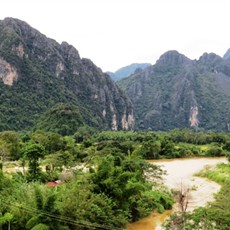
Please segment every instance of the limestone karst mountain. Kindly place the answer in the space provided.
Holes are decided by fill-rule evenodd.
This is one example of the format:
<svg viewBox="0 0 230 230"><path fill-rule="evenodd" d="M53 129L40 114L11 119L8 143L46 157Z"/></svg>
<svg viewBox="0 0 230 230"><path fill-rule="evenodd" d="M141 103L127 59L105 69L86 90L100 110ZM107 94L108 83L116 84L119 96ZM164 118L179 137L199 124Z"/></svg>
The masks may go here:
<svg viewBox="0 0 230 230"><path fill-rule="evenodd" d="M230 59L224 59L213 53L206 53L201 56L199 60L191 60L176 51L168 51L160 57L156 64L149 67L144 70L134 74L131 76L118 82L121 88L126 91L133 103L136 116L136 129L167 130L175 128L186 128L193 127L197 129L229 131L230 119Z"/></svg>
<svg viewBox="0 0 230 230"><path fill-rule="evenodd" d="M50 129L48 121L52 122L52 129L61 133L66 134L73 133L78 126L85 124L101 128L107 128L115 130L120 129L130 129L134 125L132 105L130 101L111 79L108 75L103 73L91 60L85 58L81 58L77 50L66 42L59 44L55 40L48 38L32 27L25 22L12 18L6 18L0 22L0 104L0 130L12 129L17 130L28 129L38 125L48 130Z"/></svg>
<svg viewBox="0 0 230 230"><path fill-rule="evenodd" d="M176 51L168 51L160 57L156 64L134 71L131 76L117 82L121 89L89 59L81 58L77 50L66 42L60 44L42 34L25 22L10 17L0 21L0 123L0 130L20 130L37 128L54 131L64 134L73 134L79 126L87 125L99 128L117 130L121 129L162 130L191 127L197 129L230 131L230 59L227 51L223 58L213 53L205 53L197 60L191 60Z"/></svg>

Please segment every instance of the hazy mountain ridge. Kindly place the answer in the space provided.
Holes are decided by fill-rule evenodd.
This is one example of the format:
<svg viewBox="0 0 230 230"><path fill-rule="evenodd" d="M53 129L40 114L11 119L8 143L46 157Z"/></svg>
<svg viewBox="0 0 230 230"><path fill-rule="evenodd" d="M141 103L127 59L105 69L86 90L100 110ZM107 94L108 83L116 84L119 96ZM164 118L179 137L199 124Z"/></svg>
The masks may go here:
<svg viewBox="0 0 230 230"><path fill-rule="evenodd" d="M138 70L142 70L152 65L149 63L134 63L132 64L131 64L127 66L120 68L113 73L114 72L107 72L108 75L115 81L117 81L127 77L131 75L136 71Z"/></svg>
<svg viewBox="0 0 230 230"><path fill-rule="evenodd" d="M87 124L98 128L121 129L134 129L134 120L136 120L136 129L143 129L166 130L176 128L193 127L197 129L216 130L226 131L230 129L230 58L227 58L227 51L223 58L213 53L204 53L199 60L191 60L176 51L168 51L159 58L155 65L136 69L131 76L117 82L125 93L89 59L81 58L77 50L66 42L60 44L44 35L24 22L16 19L6 18L0 22L0 85L1 89L0 96L0 130L12 129L17 130L30 129L35 127L59 132L63 134L68 134L82 125Z"/></svg>
<svg viewBox="0 0 230 230"><path fill-rule="evenodd" d="M225 60L230 58L230 47L223 56L223 60L224 58Z"/></svg>
<svg viewBox="0 0 230 230"><path fill-rule="evenodd" d="M225 131L229 129L230 117L230 61L226 60L215 54L203 54L199 60L191 60L185 56L175 51L168 51L160 57L156 64L144 70L118 82L119 86L128 94L132 101L134 106L134 112L136 115L136 124L137 129L143 129L166 130L176 128L192 127L210 130L223 130Z"/></svg>
<svg viewBox="0 0 230 230"><path fill-rule="evenodd" d="M1 125L0 130L9 129L19 130L33 127L40 118L42 114L53 107L63 103L68 106L74 106L74 111L78 110L79 116L82 123L94 126L115 129L128 129L134 126L133 111L131 102L109 77L105 74L88 59L81 58L77 50L72 46L64 41L61 45L54 40L49 38L34 29L25 22L10 17L0 21L0 85L1 89L0 100L1 104L0 113L0 117ZM60 106L61 110L66 107Z"/></svg>

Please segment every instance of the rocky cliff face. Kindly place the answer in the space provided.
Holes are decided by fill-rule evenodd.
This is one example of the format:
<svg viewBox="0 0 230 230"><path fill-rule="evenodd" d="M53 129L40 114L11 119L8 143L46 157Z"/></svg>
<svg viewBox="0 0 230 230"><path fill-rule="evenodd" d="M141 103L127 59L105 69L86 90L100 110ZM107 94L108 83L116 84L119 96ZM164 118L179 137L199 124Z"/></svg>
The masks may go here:
<svg viewBox="0 0 230 230"><path fill-rule="evenodd" d="M191 60L176 51L168 51L160 57L156 64L126 79L117 82L127 93L130 97L134 105L136 117L137 128L140 129L166 130L176 128L193 127L197 129L218 130L226 130L230 121L230 61L223 59L214 53L202 55L199 60Z"/></svg>
<svg viewBox="0 0 230 230"><path fill-rule="evenodd" d="M3 83L6 85L12 86L15 81L17 80L18 76L16 69L9 63L7 62L2 58L0 58L0 79L2 79Z"/></svg>
<svg viewBox="0 0 230 230"><path fill-rule="evenodd" d="M72 46L65 42L58 44L55 40L48 38L44 35L24 22L13 18L7 18L0 22L0 84L1 90L0 101L4 108L0 107L0 123L2 123L0 130L8 128L17 130L33 126L42 113L59 103L68 103L78 107L85 123L91 125L99 127L110 128L114 130L121 129L131 129L134 125L133 109L130 101L116 85L113 81L88 59L81 58L77 50ZM10 100L10 104L5 102Z"/></svg>

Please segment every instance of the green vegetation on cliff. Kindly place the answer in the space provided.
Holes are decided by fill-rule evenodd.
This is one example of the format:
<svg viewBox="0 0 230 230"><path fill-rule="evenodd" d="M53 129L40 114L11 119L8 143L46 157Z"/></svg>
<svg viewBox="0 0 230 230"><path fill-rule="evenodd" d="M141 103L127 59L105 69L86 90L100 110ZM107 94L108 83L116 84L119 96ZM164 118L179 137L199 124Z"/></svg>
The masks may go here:
<svg viewBox="0 0 230 230"><path fill-rule="evenodd" d="M116 83L125 91L132 101L134 108L134 112L136 120L136 128L143 130L169 130L177 128L191 128L206 130L229 131L230 97L230 60L225 60L214 54L203 54L199 60L191 60L176 51L168 51L160 57L156 64L151 66L144 70L138 72L127 78L121 80Z"/></svg>
<svg viewBox="0 0 230 230"><path fill-rule="evenodd" d="M0 110L0 131L9 130L21 131L26 129L30 130L34 129L39 121L39 127L65 134L72 134L77 131L77 126L84 124L98 128L111 129L131 129L134 124L133 120L128 119L133 113L131 102L109 77L104 73L88 59L80 58L77 50L72 46L65 42L60 44L44 35L24 22L13 18L6 18L0 22L0 101L1 105ZM69 107L62 115L58 112L63 111L60 106ZM73 111L68 116L66 111ZM60 122L64 124L57 124Z"/></svg>

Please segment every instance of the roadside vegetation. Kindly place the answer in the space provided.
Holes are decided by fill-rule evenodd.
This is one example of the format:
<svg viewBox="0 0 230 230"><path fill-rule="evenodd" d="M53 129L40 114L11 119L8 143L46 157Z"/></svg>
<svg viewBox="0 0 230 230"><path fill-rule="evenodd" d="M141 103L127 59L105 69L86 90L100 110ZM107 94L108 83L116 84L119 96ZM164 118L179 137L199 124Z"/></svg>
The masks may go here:
<svg viewBox="0 0 230 230"><path fill-rule="evenodd" d="M128 222L135 221L148 215L154 210L160 212L172 208L173 202L172 194L161 183L160 178L164 172L156 165L148 163L145 159L210 156L228 156L230 139L229 134L196 132L189 130L174 130L170 132L142 132L120 131L116 132L108 131L99 132L89 127L81 127L73 136L62 136L56 133L39 130L32 132L22 133L11 131L0 132L0 156L1 160L0 167L0 229L31 229L35 230L46 229L123 229ZM47 182L53 182L52 187Z"/></svg>

